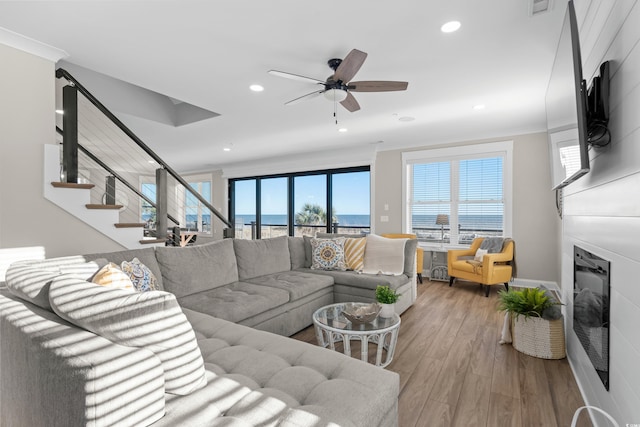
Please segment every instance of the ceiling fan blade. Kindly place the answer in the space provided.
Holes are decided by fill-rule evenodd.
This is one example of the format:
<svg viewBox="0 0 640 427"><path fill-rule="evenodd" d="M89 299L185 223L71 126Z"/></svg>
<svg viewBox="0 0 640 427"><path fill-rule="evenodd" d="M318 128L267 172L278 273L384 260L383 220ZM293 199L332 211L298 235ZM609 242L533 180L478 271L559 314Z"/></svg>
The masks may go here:
<svg viewBox="0 0 640 427"><path fill-rule="evenodd" d="M339 103L350 112L356 112L354 111L360 110L360 106L355 98L351 93L347 93L347 97L342 101Z"/></svg>
<svg viewBox="0 0 640 427"><path fill-rule="evenodd" d="M314 98L314 97L318 96L326 90L319 90L307 94L289 101L284 104L285 105L293 105L306 100Z"/></svg>
<svg viewBox="0 0 640 427"><path fill-rule="evenodd" d="M349 82L353 78L360 68L364 62L367 56L367 53L358 50L354 48L342 61L336 70L333 78L337 81L340 80L344 82Z"/></svg>
<svg viewBox="0 0 640 427"><path fill-rule="evenodd" d="M401 91L406 90L408 86L408 82L392 81L361 81L357 82L350 82L348 86L348 91L359 92L374 92L397 91Z"/></svg>
<svg viewBox="0 0 640 427"><path fill-rule="evenodd" d="M325 82L317 79L299 75L281 71L275 70L269 70L268 73L272 75L289 79L305 82L317 83L324 84Z"/></svg>

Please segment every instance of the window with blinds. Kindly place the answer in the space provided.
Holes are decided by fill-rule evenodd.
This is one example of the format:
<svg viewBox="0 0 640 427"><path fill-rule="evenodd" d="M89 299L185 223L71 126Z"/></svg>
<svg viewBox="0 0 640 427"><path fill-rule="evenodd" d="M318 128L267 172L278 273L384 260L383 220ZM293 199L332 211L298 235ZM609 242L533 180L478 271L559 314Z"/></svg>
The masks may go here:
<svg viewBox="0 0 640 427"><path fill-rule="evenodd" d="M505 192L504 188L505 172L505 154L493 152L485 154L457 155L449 158L427 159L416 159L407 162L409 183L408 202L408 220L411 232L416 234L421 241L454 244L468 244L476 237L503 236L505 229Z"/></svg>

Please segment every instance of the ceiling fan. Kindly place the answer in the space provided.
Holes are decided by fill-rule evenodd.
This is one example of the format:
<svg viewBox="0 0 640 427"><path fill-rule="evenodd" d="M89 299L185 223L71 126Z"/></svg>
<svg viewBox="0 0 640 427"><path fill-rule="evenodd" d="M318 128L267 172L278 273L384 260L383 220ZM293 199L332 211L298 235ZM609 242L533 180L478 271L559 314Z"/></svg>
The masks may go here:
<svg viewBox="0 0 640 427"><path fill-rule="evenodd" d="M285 105L292 105L315 97L324 94L325 98L335 102L339 102L343 107L352 112L359 110L360 106L351 92L372 92L401 91L407 89L408 82L392 81L351 81L365 61L367 53L354 49L343 59L334 58L328 61L329 67L335 72L324 81L313 78L276 70L271 70L267 73L277 76L305 82L309 82L323 86L323 88L294 99L285 103Z"/></svg>

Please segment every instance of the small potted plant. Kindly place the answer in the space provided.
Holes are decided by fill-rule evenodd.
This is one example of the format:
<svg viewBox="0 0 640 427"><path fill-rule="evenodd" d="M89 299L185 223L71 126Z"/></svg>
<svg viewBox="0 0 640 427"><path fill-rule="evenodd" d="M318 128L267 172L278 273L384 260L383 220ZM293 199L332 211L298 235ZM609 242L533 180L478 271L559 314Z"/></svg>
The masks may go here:
<svg viewBox="0 0 640 427"><path fill-rule="evenodd" d="M376 298L377 302L381 304L380 317L387 318L392 317L395 312L395 303L401 295L396 290L392 289L388 286L383 286L379 285L376 289Z"/></svg>
<svg viewBox="0 0 640 427"><path fill-rule="evenodd" d="M565 357L565 344L563 320L559 307L561 303L557 301L547 289L539 288L526 288L519 290L499 291L499 311L505 311L510 317L510 321L512 340L512 344L515 349L531 356L547 359L560 359Z"/></svg>

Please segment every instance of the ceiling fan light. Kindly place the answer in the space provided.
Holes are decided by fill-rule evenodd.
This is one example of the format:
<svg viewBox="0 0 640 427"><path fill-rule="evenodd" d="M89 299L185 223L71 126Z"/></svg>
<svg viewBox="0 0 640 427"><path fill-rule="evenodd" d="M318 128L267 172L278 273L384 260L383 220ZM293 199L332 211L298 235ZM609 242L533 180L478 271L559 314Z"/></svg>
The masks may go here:
<svg viewBox="0 0 640 427"><path fill-rule="evenodd" d="M329 100L331 101L340 102L347 98L347 92L346 90L338 89L329 89L324 92L324 97Z"/></svg>

